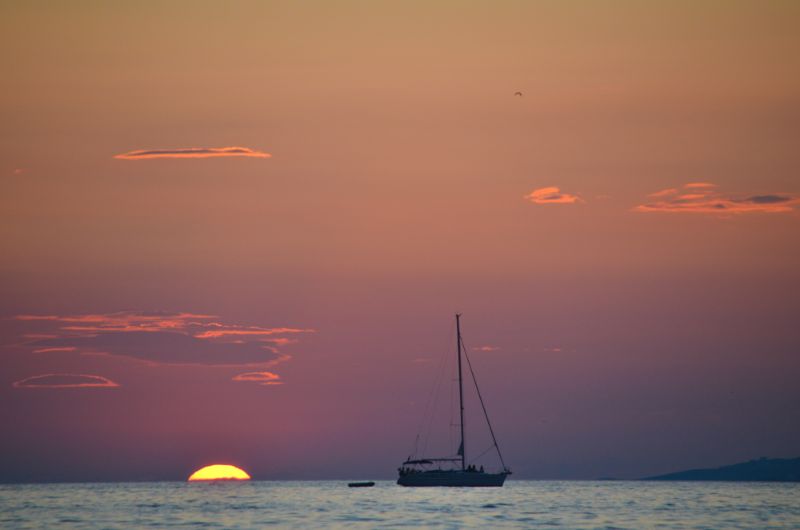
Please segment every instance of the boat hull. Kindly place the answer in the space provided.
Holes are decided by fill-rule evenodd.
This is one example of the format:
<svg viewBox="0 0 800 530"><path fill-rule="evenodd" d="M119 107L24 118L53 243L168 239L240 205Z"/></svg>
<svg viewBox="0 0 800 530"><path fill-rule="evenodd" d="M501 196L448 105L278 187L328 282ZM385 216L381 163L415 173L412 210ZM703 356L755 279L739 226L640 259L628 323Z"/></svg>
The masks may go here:
<svg viewBox="0 0 800 530"><path fill-rule="evenodd" d="M404 474L398 478L397 484L406 487L502 487L507 476L507 473L486 473L462 471L445 471L433 470Z"/></svg>
<svg viewBox="0 0 800 530"><path fill-rule="evenodd" d="M375 483L374 481L367 481L363 482L354 482L348 483L348 487L353 488L357 488L372 487L376 484Z"/></svg>

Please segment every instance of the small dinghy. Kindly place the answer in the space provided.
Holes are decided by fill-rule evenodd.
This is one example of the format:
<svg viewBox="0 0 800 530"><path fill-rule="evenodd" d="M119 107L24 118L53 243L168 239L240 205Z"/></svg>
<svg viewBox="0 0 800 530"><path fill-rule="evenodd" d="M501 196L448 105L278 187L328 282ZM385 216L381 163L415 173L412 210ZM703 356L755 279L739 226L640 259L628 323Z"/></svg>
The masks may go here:
<svg viewBox="0 0 800 530"><path fill-rule="evenodd" d="M363 481L361 482L352 482L348 483L348 487L355 488L369 487L373 487L376 483L372 481Z"/></svg>

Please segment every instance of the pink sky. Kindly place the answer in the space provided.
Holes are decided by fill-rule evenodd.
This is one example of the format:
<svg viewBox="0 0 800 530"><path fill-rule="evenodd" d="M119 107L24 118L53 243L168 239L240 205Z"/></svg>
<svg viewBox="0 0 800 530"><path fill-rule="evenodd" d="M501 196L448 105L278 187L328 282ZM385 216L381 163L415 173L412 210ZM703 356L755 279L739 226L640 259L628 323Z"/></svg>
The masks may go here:
<svg viewBox="0 0 800 530"><path fill-rule="evenodd" d="M800 6L792 2L585 3L511 2L169 3L165 4L17 3L0 7L0 113L0 422L15 426L0 438L0 481L178 479L211 462L238 464L255 478L389 478L412 446L440 354L447 351L453 312L464 313L465 336L507 461L519 478L633 477L766 456L798 456L800 265L800 128Z"/></svg>

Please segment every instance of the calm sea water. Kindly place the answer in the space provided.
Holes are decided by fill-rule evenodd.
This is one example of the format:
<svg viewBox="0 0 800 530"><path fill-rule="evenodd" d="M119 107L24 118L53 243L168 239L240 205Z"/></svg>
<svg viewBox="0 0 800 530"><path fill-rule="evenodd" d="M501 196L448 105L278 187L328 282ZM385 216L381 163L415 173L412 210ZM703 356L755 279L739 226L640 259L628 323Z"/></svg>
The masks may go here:
<svg viewBox="0 0 800 530"><path fill-rule="evenodd" d="M151 483L0 485L0 529L46 528L137 529L152 527L245 529L273 527L286 528L399 528L403 527L450 528L687 529L729 529L800 528L800 484L540 481L509 481L504 488L478 489L409 489L396 486L393 482L378 482L374 488L349 489L344 481L298 482L194 483Z"/></svg>

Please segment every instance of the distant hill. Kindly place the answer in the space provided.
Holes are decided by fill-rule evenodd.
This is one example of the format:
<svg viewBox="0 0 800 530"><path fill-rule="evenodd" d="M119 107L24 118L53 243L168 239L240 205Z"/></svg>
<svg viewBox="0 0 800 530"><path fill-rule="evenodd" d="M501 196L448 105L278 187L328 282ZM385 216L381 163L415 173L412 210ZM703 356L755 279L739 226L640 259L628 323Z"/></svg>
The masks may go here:
<svg viewBox="0 0 800 530"><path fill-rule="evenodd" d="M781 482L800 482L800 458L787 459L767 458L761 458L756 460L715 468L689 470L644 478L643 480L706 481L758 481Z"/></svg>

